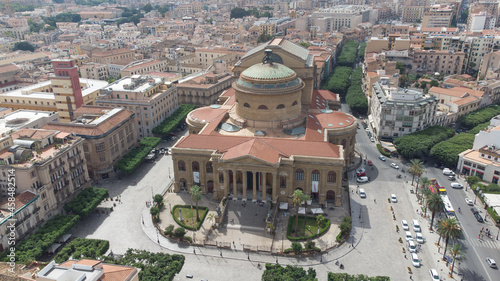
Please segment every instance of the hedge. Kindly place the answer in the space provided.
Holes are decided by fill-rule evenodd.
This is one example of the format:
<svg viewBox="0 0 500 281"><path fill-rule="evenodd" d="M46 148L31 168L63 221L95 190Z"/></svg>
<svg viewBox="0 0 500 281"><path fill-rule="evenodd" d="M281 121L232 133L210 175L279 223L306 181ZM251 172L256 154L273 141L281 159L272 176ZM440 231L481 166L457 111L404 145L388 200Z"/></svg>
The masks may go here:
<svg viewBox="0 0 500 281"><path fill-rule="evenodd" d="M206 212L202 212L202 214L196 228L194 228L191 226L186 225L182 222L180 222L178 218L174 215L174 210L177 208L191 208L191 205L174 205L171 213L172 216L176 222L178 224L186 229L194 231L195 230L199 230L201 227L205 218L208 213L208 208L203 206L199 206L198 209L200 211L206 210L204 211ZM193 210L195 210L195 206L193 206Z"/></svg>
<svg viewBox="0 0 500 281"><path fill-rule="evenodd" d="M391 154L384 149L381 144L377 144L377 147L380 153L385 156L388 157L390 157Z"/></svg>
<svg viewBox="0 0 500 281"><path fill-rule="evenodd" d="M468 129L471 129L476 126L482 123L486 122L490 120L495 116L500 114L500 105L492 105L475 111L469 114L460 117L459 120L462 126Z"/></svg>
<svg viewBox="0 0 500 281"><path fill-rule="evenodd" d="M156 127L152 130L153 134L159 135L163 137L168 135L179 123L185 119L189 112L190 112L196 108L196 105L187 104L183 104L179 106L179 107L171 116L167 118L163 121Z"/></svg>
<svg viewBox="0 0 500 281"><path fill-rule="evenodd" d="M104 198L110 197L107 189L93 187L89 187L81 191L76 198L69 203L64 207L65 211L69 213L76 214L82 217L85 217L91 214Z"/></svg>
<svg viewBox="0 0 500 281"><path fill-rule="evenodd" d="M140 269L139 274L139 280L148 281L154 280L169 281L173 280L176 274L180 273L185 261L185 256L177 254L170 255L172 254L149 252L144 250L128 249L124 256L118 260L110 259L106 261L108 262L132 267L136 267Z"/></svg>
<svg viewBox="0 0 500 281"><path fill-rule="evenodd" d="M61 263L68 260L69 258L76 259L96 259L101 256L105 254L109 248L109 241L96 239L75 238L58 253L54 258L56 263Z"/></svg>
<svg viewBox="0 0 500 281"><path fill-rule="evenodd" d="M287 265L286 267L283 267L279 264L271 264L269 263L265 265L265 270L262 276L262 281L272 281L283 280L306 281L317 281L316 275L316 271L312 268L310 268L306 271L304 268Z"/></svg>
<svg viewBox="0 0 500 281"><path fill-rule="evenodd" d="M56 242L77 223L79 219L79 215L62 215L58 214L47 221L47 223L40 228L32 235L26 239L20 241L16 246L15 257L17 263L25 263L39 259L42 255L45 252L50 248L52 244ZM8 262L10 257L7 257L8 251L2 253L1 260Z"/></svg>
<svg viewBox="0 0 500 281"><path fill-rule="evenodd" d="M385 276L381 276L371 277L361 274L357 275L351 275L347 273L338 273L328 272L328 281L343 281L347 280L352 281L390 281L390 277Z"/></svg>
<svg viewBox="0 0 500 281"><path fill-rule="evenodd" d="M293 237L289 234L291 234L295 224L290 223L291 221L295 222L295 215L291 215L293 216L290 216L288 225L287 230L287 238L292 241L296 241L312 239L320 236L327 231L330 227L331 223L329 219L326 219L325 222L326 222L325 226L321 228L319 233L320 234L316 233L310 236L302 237ZM300 218L304 218L301 215L299 218L300 221ZM306 217L309 218L311 217Z"/></svg>
<svg viewBox="0 0 500 281"><path fill-rule="evenodd" d="M117 168L126 173L131 173L141 164L145 157L149 154L151 150L157 146L160 142L162 138L152 137L144 137L140 142L138 147L135 148L121 158L116 165L116 169Z"/></svg>

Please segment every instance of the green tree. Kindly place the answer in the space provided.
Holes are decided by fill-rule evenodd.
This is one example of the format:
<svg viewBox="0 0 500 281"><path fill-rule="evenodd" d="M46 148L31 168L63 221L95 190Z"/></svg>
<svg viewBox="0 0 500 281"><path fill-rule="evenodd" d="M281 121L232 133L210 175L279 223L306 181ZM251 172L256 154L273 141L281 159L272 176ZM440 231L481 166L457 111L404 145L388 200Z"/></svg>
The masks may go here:
<svg viewBox="0 0 500 281"><path fill-rule="evenodd" d="M452 258L453 258L452 265L450 272L450 277L453 277L453 272L456 259L457 260L464 260L465 258L465 251L459 243L454 243L454 244L448 247L448 250Z"/></svg>
<svg viewBox="0 0 500 281"><path fill-rule="evenodd" d="M325 227L324 226L326 222L326 218L322 215L318 215L316 218L316 220L317 224L321 227Z"/></svg>
<svg viewBox="0 0 500 281"><path fill-rule="evenodd" d="M476 137L472 134L464 133L460 133L447 140L442 141L433 146L430 151L429 155L441 161L448 166L457 166L459 157L457 156L462 152L473 147L474 137Z"/></svg>
<svg viewBox="0 0 500 281"><path fill-rule="evenodd" d="M415 193L418 194L418 187L420 183L421 189L428 189L427 187L429 186L430 182L430 181L427 177L423 177L422 178L421 177L417 183L417 184L416 188Z"/></svg>
<svg viewBox="0 0 500 281"><path fill-rule="evenodd" d="M24 41L20 42L16 42L13 49L14 51L19 50L34 52L35 49L33 45L28 42Z"/></svg>
<svg viewBox="0 0 500 281"><path fill-rule="evenodd" d="M433 222L435 217L435 214L441 212L445 206L443 200L439 194L435 193L433 193L427 200L427 206L428 208L431 212L432 213L431 217L431 221L429 229L432 230L433 226Z"/></svg>
<svg viewBox="0 0 500 281"><path fill-rule="evenodd" d="M305 194L302 194L302 199L301 197L302 202L305 202L306 209L307 207L307 201L311 199L309 195ZM306 215L307 213L305 209L304 216L304 229L308 228L307 227L307 215Z"/></svg>
<svg viewBox="0 0 500 281"><path fill-rule="evenodd" d="M144 250L128 249L125 254L121 259L113 261L114 263L139 268L139 280L154 280L171 281L174 279L175 275L179 273L184 265L185 257L182 255L175 254L173 255L162 253L149 252Z"/></svg>
<svg viewBox="0 0 500 281"><path fill-rule="evenodd" d="M394 143L398 152L402 156L407 159L420 158L428 156L431 149L434 145L453 136L453 134L456 132L451 128L440 126L433 126L423 130L399 137L394 140Z"/></svg>
<svg viewBox="0 0 500 281"><path fill-rule="evenodd" d="M300 42L299 45L300 45L305 48L306 48L306 49L310 47L311 44L307 42L303 41L304 42Z"/></svg>
<svg viewBox="0 0 500 281"><path fill-rule="evenodd" d="M406 68L403 63L397 62L396 63L396 70L397 68L400 72L399 71L400 75L405 75L406 73Z"/></svg>
<svg viewBox="0 0 500 281"><path fill-rule="evenodd" d="M263 33L259 35L257 42L259 43L266 42L272 39L274 37L266 33Z"/></svg>
<svg viewBox="0 0 500 281"><path fill-rule="evenodd" d="M470 175L472 176L467 176L466 181L468 184L470 188L473 188L471 187L482 180L478 177L474 175Z"/></svg>
<svg viewBox="0 0 500 281"><path fill-rule="evenodd" d="M438 87L439 85L439 81L435 80L433 80L430 82L430 86L433 87Z"/></svg>
<svg viewBox="0 0 500 281"><path fill-rule="evenodd" d="M294 280L295 281L317 281L316 275L316 271L312 268L310 268L306 271L303 267L296 267L288 265L285 268L278 264L266 264L266 268L262 276L262 281Z"/></svg>
<svg viewBox="0 0 500 281"><path fill-rule="evenodd" d="M154 201L157 205L158 206L162 206L163 204L163 196L159 194L156 194L154 197Z"/></svg>
<svg viewBox="0 0 500 281"><path fill-rule="evenodd" d="M292 242L291 246L293 251L297 254L301 252L303 248L301 244L302 243L296 242Z"/></svg>
<svg viewBox="0 0 500 281"><path fill-rule="evenodd" d="M235 8L233 8L230 13L230 18L242 18L248 15L247 11L241 8L237 7Z"/></svg>
<svg viewBox="0 0 500 281"><path fill-rule="evenodd" d="M443 254L443 258L445 257L448 245L449 240L452 239L452 240L458 238L462 233L462 231L457 220L454 218L446 218L441 220L438 226L438 231L440 234L445 240L445 249Z"/></svg>
<svg viewBox="0 0 500 281"><path fill-rule="evenodd" d="M295 215L296 220L295 225L295 235L298 235L298 214L299 208L302 204L304 196L302 190L298 189L296 189L293 194L292 197L292 201L295 207L296 214Z"/></svg>
<svg viewBox="0 0 500 281"><path fill-rule="evenodd" d="M410 162L411 166L409 170L408 171L412 176L412 185L413 185L415 177L419 178L425 171L425 168L422 162L418 159L412 159Z"/></svg>
<svg viewBox="0 0 500 281"><path fill-rule="evenodd" d="M190 189L190 192L191 198L196 204L196 209L197 221L200 221L198 209L198 202L201 200L202 196L201 188L197 185L193 185Z"/></svg>
<svg viewBox="0 0 500 281"><path fill-rule="evenodd" d="M141 8L144 12L149 13L152 9L153 11L153 8L151 4L149 3L145 5Z"/></svg>

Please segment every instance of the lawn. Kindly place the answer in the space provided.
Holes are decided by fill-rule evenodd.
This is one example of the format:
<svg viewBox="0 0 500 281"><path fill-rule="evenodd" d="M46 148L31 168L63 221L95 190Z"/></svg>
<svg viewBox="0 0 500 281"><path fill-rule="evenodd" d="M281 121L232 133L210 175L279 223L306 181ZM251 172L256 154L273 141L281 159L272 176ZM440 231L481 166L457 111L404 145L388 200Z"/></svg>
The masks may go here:
<svg viewBox="0 0 500 281"><path fill-rule="evenodd" d="M288 224L287 238L291 240L304 240L309 238L313 238L320 235L326 231L327 231L330 223L328 219L323 228L319 226L316 220L316 217L307 216L307 225L305 226L304 216L299 215L298 222L298 233L294 233L295 229L295 223L296 221L295 216L290 216ZM318 235L318 229L320 230Z"/></svg>
<svg viewBox="0 0 500 281"><path fill-rule="evenodd" d="M175 205L172 211L172 215L174 216L174 220L180 225L185 228L191 230L198 230L201 226L206 215L208 211L208 207L199 206L198 209L200 220L199 222L196 222L196 208L194 205L192 210L190 205ZM182 217L183 221L181 223L179 220L179 210L182 210Z"/></svg>

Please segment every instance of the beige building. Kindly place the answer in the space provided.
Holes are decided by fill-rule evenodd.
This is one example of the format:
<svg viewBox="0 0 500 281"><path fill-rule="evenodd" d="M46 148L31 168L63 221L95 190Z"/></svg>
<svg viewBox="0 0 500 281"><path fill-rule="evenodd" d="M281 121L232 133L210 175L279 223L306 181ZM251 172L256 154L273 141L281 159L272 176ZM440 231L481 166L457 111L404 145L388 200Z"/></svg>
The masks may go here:
<svg viewBox="0 0 500 281"><path fill-rule="evenodd" d="M83 106L75 111L76 120L71 123L50 123L44 126L43 129L60 131L73 134L84 139L83 146L84 155L87 161L88 173L91 179L96 180L106 179L113 176L115 173L114 165L127 153L136 146L138 141L135 117L135 113L129 110L122 108L106 108L98 106Z"/></svg>
<svg viewBox="0 0 500 281"><path fill-rule="evenodd" d="M47 220L52 216L62 211L64 205L71 201L82 189L89 186L89 177L87 171L86 161L83 151L83 139L60 131L40 129L22 129L10 134L10 145L0 150L0 165L2 182L7 182L9 175L9 170L14 170L17 192L30 191L41 197L38 200L38 207L42 208L40 215L41 220Z"/></svg>
<svg viewBox="0 0 500 281"><path fill-rule="evenodd" d="M96 63L88 63L80 67L80 71L82 79L83 78L97 80L107 80L105 79L109 77L108 65L104 64Z"/></svg>
<svg viewBox="0 0 500 281"><path fill-rule="evenodd" d="M110 107L123 107L135 113L137 133L138 137L141 138L152 135L153 128L157 126L166 118L176 111L179 105L176 87L168 87L163 77L151 75L136 75L129 77L125 77L105 87L101 90L96 102L97 106Z"/></svg>
<svg viewBox="0 0 500 281"><path fill-rule="evenodd" d="M464 70L465 54L464 52L458 52L447 50L442 51L430 50L413 50L413 66L411 70L412 73L425 72L435 73L436 72L440 73L444 75L457 74L462 74Z"/></svg>
<svg viewBox="0 0 500 281"><path fill-rule="evenodd" d="M106 50L97 52L93 52L91 58L92 62L104 64L114 63L119 62L125 61L142 60L144 55L135 52L134 50L123 48L122 49L118 49Z"/></svg>
<svg viewBox="0 0 500 281"><path fill-rule="evenodd" d="M422 23L422 28L437 27L450 27L451 21L453 14L453 10L451 7L444 5L434 5L424 12Z"/></svg>
<svg viewBox="0 0 500 281"><path fill-rule="evenodd" d="M222 92L230 88L233 81L232 75L228 73L218 74L207 73L199 75L190 79L181 79L176 87L179 100L179 104L187 103L189 104L204 105L206 106L215 103Z"/></svg>
<svg viewBox="0 0 500 281"><path fill-rule="evenodd" d="M168 60L144 60L131 63L124 68L120 70L121 77L125 77L129 76L145 74L151 72L163 72L168 70Z"/></svg>
<svg viewBox="0 0 500 281"><path fill-rule="evenodd" d="M424 15L425 10L425 6L409 6L403 5L401 8L401 21L404 23L412 23L421 22Z"/></svg>
<svg viewBox="0 0 500 281"><path fill-rule="evenodd" d="M281 39L275 40L249 51L235 67L233 72L239 77L232 86L219 97L219 104L196 109L189 113L186 120L190 131L189 135L180 139L172 149L174 168L174 187L177 192L196 184L201 186L204 193L211 193L214 199L230 197L234 200L262 200L291 203L291 196L297 188L311 196L313 202L324 204L328 202L337 206L341 206L341 178L345 165L353 163L356 128L356 119L350 115L329 109L329 105L338 102L338 96L326 90L312 90L312 83L306 83L301 76L307 78L309 69L302 59L309 56L308 51L288 41Z"/></svg>
<svg viewBox="0 0 500 281"><path fill-rule="evenodd" d="M462 87L455 87L448 89L437 87L433 87L429 89L429 93L437 98L439 102L438 109L442 111L447 112L447 124L455 124L458 118L462 116L470 113L480 108L484 94L485 92Z"/></svg>

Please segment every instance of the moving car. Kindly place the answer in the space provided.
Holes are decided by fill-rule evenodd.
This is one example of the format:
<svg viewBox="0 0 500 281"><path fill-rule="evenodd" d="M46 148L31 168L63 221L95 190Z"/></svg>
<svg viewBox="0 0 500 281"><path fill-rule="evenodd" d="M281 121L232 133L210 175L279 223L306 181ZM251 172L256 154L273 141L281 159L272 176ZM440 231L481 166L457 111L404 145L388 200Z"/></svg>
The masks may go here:
<svg viewBox="0 0 500 281"><path fill-rule="evenodd" d="M406 231L405 233L405 237L406 241L413 240L413 239L412 235L410 231Z"/></svg>
<svg viewBox="0 0 500 281"><path fill-rule="evenodd" d="M370 137L370 141L373 142L375 142L375 138L374 137Z"/></svg>
<svg viewBox="0 0 500 281"><path fill-rule="evenodd" d="M451 176L456 174L455 173L449 169L448 168L444 168L446 169L443 169L443 174L447 176Z"/></svg>
<svg viewBox="0 0 500 281"><path fill-rule="evenodd" d="M422 244L424 243L424 241L423 237L421 233L416 233L416 239L417 243Z"/></svg>
<svg viewBox="0 0 500 281"><path fill-rule="evenodd" d="M486 261L491 268L497 268L497 266L495 260L491 258L486 258Z"/></svg>
<svg viewBox="0 0 500 281"><path fill-rule="evenodd" d="M401 222L403 229L403 230L407 231L409 230L409 226L406 220L402 220Z"/></svg>
<svg viewBox="0 0 500 281"><path fill-rule="evenodd" d="M420 267L420 261L416 253L411 253L411 258L413 266L418 267Z"/></svg>
<svg viewBox="0 0 500 281"><path fill-rule="evenodd" d="M360 168L356 170L356 173L363 173L367 171L363 168Z"/></svg>
<svg viewBox="0 0 500 281"><path fill-rule="evenodd" d="M391 163L390 165L392 168L399 169L399 166L395 163Z"/></svg>
<svg viewBox="0 0 500 281"><path fill-rule="evenodd" d="M357 182L361 183L368 182L368 177L364 176L359 177L357 178Z"/></svg>
<svg viewBox="0 0 500 281"><path fill-rule="evenodd" d="M480 213L479 212L476 208L472 207L471 210L471 212L475 215L476 213Z"/></svg>
<svg viewBox="0 0 500 281"><path fill-rule="evenodd" d="M452 175L448 177L448 180L452 181L456 180L456 179L455 175Z"/></svg>
<svg viewBox="0 0 500 281"><path fill-rule="evenodd" d="M413 228L415 232L421 232L421 228L418 220L415 219L413 220L412 221Z"/></svg>
<svg viewBox="0 0 500 281"><path fill-rule="evenodd" d="M390 198L392 203L397 203L397 198L395 194L391 194L391 198Z"/></svg>
<svg viewBox="0 0 500 281"><path fill-rule="evenodd" d="M411 253L415 253L417 252L417 248L415 244L415 243L412 238L410 239L412 240L408 240L408 249ZM410 236L411 237L411 233Z"/></svg>
<svg viewBox="0 0 500 281"><path fill-rule="evenodd" d="M165 154L166 153L166 149L165 148L161 148L160 150L160 154Z"/></svg>
<svg viewBox="0 0 500 281"><path fill-rule="evenodd" d="M371 160L368 160L368 165L370 166L374 165L373 164Z"/></svg>
<svg viewBox="0 0 500 281"><path fill-rule="evenodd" d="M474 215L477 221L481 223L485 222L484 221L482 217L479 213L475 213Z"/></svg>
<svg viewBox="0 0 500 281"><path fill-rule="evenodd" d="M386 158L382 155L380 155L379 158L380 160L385 161L386 161Z"/></svg>
<svg viewBox="0 0 500 281"><path fill-rule="evenodd" d="M472 200L468 198L465 198L465 203L466 201L467 205L473 206L474 205Z"/></svg>
<svg viewBox="0 0 500 281"><path fill-rule="evenodd" d="M454 188L459 189L463 188L463 185L459 183L453 182L455 183L451 183L451 187Z"/></svg>
<svg viewBox="0 0 500 281"><path fill-rule="evenodd" d="M429 271L431 278L432 281L440 281L440 278L438 274L437 270L433 269L430 269Z"/></svg>
<svg viewBox="0 0 500 281"><path fill-rule="evenodd" d="M168 152L167 150L168 154L172 154L172 152L171 148L168 148Z"/></svg>
<svg viewBox="0 0 500 281"><path fill-rule="evenodd" d="M361 177L366 176L366 173L364 172L359 173L355 174L358 176L356 177Z"/></svg>
<svg viewBox="0 0 500 281"><path fill-rule="evenodd" d="M359 189L359 194L361 198L366 198L366 194L364 189L360 188L362 189Z"/></svg>

